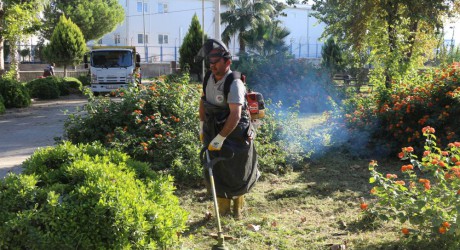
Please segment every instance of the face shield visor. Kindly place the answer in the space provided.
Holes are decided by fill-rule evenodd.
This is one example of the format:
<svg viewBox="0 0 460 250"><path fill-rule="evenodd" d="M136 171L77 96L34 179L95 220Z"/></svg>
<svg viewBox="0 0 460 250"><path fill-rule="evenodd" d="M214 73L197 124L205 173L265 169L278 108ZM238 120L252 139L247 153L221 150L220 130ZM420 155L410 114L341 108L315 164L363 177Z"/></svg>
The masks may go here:
<svg viewBox="0 0 460 250"><path fill-rule="evenodd" d="M195 57L195 61L198 62L203 60L206 59L212 64L218 62L221 58L225 58L230 59L231 57L230 53L226 46L220 41L213 39L208 39L203 45L196 56Z"/></svg>

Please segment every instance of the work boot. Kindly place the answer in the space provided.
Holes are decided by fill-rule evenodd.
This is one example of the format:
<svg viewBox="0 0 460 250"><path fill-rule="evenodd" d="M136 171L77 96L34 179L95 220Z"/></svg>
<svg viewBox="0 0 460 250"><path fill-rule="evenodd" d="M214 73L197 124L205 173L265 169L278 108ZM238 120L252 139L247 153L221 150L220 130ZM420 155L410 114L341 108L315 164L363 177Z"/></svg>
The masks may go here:
<svg viewBox="0 0 460 250"><path fill-rule="evenodd" d="M217 199L219 214L222 216L224 216L230 213L230 205L231 199L223 198L221 198L217 197Z"/></svg>
<svg viewBox="0 0 460 250"><path fill-rule="evenodd" d="M233 199L233 214L234 218L238 220L242 219L242 211L244 203L244 196L242 195L238 197Z"/></svg>

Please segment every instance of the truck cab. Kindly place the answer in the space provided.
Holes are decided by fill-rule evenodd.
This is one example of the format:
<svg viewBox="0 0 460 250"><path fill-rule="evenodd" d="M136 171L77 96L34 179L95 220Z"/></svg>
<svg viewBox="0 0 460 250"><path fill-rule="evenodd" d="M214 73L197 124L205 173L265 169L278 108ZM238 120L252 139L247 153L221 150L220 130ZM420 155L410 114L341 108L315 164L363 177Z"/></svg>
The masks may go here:
<svg viewBox="0 0 460 250"><path fill-rule="evenodd" d="M136 86L141 83L140 64L140 55L135 51L135 47L125 46L99 46L97 47L93 47L91 51L87 54L84 57L85 68L89 68L90 81L91 83L90 88L94 94L96 94L113 91L120 88L126 88L129 86Z"/></svg>

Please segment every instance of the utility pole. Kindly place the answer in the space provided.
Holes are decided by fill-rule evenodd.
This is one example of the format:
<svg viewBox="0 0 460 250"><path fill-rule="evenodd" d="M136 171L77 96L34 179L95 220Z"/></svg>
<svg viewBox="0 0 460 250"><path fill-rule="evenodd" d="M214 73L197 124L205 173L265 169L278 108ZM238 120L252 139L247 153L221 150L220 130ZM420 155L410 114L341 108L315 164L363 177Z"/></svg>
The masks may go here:
<svg viewBox="0 0 460 250"><path fill-rule="evenodd" d="M202 36L202 45L203 45L205 41L204 40L204 35L205 37L204 30L205 25L204 22L205 11L204 6L204 0L202 0L202 25L203 29ZM205 60L202 60L202 78L204 78L205 74Z"/></svg>
<svg viewBox="0 0 460 250"><path fill-rule="evenodd" d="M144 0L142 2L142 10L143 26L143 38L144 48L145 58L145 62L148 62L148 54L146 40L145 23L145 12L146 6Z"/></svg>
<svg viewBox="0 0 460 250"><path fill-rule="evenodd" d="M215 39L220 40L221 40L220 23L221 23L220 14L220 0L215 0Z"/></svg>

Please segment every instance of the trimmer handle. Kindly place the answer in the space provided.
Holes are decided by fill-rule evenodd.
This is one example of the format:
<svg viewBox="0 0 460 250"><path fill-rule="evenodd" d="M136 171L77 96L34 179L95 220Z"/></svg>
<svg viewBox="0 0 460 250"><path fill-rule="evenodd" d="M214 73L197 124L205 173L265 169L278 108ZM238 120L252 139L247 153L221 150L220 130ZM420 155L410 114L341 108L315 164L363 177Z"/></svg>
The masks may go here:
<svg viewBox="0 0 460 250"><path fill-rule="evenodd" d="M224 160L228 160L233 158L234 156L234 151L230 148L226 147L230 150L231 154L230 156L226 157L215 157L215 158L211 160L210 157L210 152L207 147L203 147L201 150L200 154L200 158L203 159L205 159L207 168L213 168L213 167L216 163Z"/></svg>

